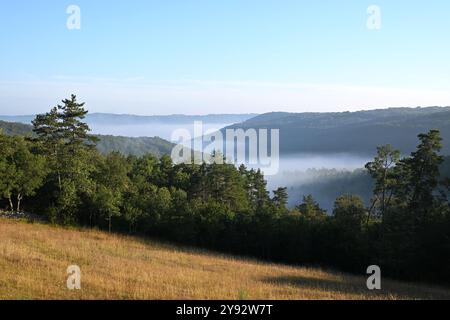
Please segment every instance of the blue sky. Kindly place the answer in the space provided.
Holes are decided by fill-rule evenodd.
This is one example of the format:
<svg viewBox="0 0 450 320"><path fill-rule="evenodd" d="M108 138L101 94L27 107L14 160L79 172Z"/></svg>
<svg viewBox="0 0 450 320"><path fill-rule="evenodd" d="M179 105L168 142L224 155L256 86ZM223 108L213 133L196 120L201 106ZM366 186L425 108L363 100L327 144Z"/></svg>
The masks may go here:
<svg viewBox="0 0 450 320"><path fill-rule="evenodd" d="M373 1L351 0L342 1L226 0L94 1L16 0L0 3L0 114L24 114L42 112L73 92L86 102L89 109L95 112L150 114L186 113L190 114L282 111L310 111L355 110L396 106L450 105L450 18L450 2L446 0L414 1ZM68 6L73 4L81 8L81 30L69 30L66 26ZM366 23L369 16L366 8L376 4L381 10L381 30L368 30Z"/></svg>

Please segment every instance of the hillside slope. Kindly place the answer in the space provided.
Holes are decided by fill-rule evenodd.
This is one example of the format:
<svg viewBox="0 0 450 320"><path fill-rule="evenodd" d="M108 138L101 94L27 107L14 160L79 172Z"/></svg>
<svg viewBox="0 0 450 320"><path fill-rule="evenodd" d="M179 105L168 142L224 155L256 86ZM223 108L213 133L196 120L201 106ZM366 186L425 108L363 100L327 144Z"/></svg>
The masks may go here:
<svg viewBox="0 0 450 320"><path fill-rule="evenodd" d="M94 135L100 139L96 146L98 150L103 153L108 153L114 151L118 151L125 155L133 155L140 156L149 153L159 157L166 154L170 154L174 145L173 143L158 137L127 137L107 135ZM10 135L15 135L32 136L33 134L31 125L21 123L1 121L0 119L0 129L4 131L5 134Z"/></svg>
<svg viewBox="0 0 450 320"><path fill-rule="evenodd" d="M318 113L291 113L277 112L260 115L250 119L241 124L232 125L228 128L258 128L280 129L280 154L307 153L353 153L370 155L374 154L377 146L385 144L390 144L407 154L414 150L417 144L417 135L433 129L439 129L443 138L443 153L450 156L450 107L431 107L427 108L397 108L352 112Z"/></svg>
<svg viewBox="0 0 450 320"><path fill-rule="evenodd" d="M450 290L439 288L408 284L382 279L383 290L376 292L368 291L365 284L366 278L312 268L298 267L266 263L164 244L138 238L107 234L100 231L68 229L40 224L32 224L0 218L0 299L394 299L425 298L450 299ZM81 268L81 290L68 290L66 286L67 275L66 270L68 266L75 264Z"/></svg>

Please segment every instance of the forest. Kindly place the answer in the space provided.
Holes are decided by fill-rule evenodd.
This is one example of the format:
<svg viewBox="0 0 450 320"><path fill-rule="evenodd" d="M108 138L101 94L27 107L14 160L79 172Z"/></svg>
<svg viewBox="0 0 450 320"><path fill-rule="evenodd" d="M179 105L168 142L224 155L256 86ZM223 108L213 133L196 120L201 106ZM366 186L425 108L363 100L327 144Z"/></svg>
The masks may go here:
<svg viewBox="0 0 450 320"><path fill-rule="evenodd" d="M429 107L419 108L392 108L351 112L297 113L275 112L263 114L249 119L242 123L230 126L230 128L275 128L280 129L280 154L287 155L301 153L347 153L363 155L372 155L377 146L381 145L390 144L401 150L403 155L414 151L416 144L416 137L419 133L426 132L431 128L439 130L443 139L450 139L450 107ZM450 144L443 144L442 151L446 154L450 154ZM309 140L308 137L315 137Z"/></svg>
<svg viewBox="0 0 450 320"><path fill-rule="evenodd" d="M444 158L441 154L442 138L438 129L419 134L416 149L405 157L390 145L378 145L376 157L364 168L373 180L373 193L368 207L357 194L342 194L335 201L332 211L329 215L311 195L304 196L294 208L288 208L287 187L269 191L262 171L226 164L173 164L170 156L126 155L118 152L100 153L96 147L99 137L89 134L89 127L83 120L88 112L73 95L45 114L37 115L33 122L33 134L26 137L0 134L0 184L1 208L11 212L32 212L55 224L88 226L114 232L129 233L261 259L300 265L316 265L363 274L369 265L379 265L384 275L398 279L450 284L450 179L440 173Z"/></svg>

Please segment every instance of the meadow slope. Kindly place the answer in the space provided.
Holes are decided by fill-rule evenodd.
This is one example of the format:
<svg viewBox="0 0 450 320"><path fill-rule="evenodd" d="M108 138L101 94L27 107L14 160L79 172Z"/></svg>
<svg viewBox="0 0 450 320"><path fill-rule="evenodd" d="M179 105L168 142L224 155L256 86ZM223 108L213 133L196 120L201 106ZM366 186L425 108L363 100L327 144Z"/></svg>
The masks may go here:
<svg viewBox="0 0 450 320"><path fill-rule="evenodd" d="M383 279L381 292L369 292L365 285L366 278L363 273L360 277L316 268L298 267L267 263L165 244L133 237L121 236L92 230L57 227L43 224L22 222L0 218L0 299L431 299L450 299L450 290L441 288L390 281ZM82 290L69 291L66 286L66 267L73 264L79 265L82 273L81 282Z"/></svg>

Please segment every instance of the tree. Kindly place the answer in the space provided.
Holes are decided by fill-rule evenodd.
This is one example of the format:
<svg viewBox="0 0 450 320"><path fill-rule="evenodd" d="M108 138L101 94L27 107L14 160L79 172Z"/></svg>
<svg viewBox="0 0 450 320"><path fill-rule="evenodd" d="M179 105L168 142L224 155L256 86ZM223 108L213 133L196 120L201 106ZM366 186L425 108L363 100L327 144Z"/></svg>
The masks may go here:
<svg viewBox="0 0 450 320"><path fill-rule="evenodd" d="M112 229L112 218L121 215L121 209L123 205L123 200L124 194L130 187L131 182L128 175L131 169L131 167L124 156L117 152L114 152L107 155L99 165L99 169L95 177L95 180L97 184L96 193L94 197L98 212L108 221L108 229L110 233ZM129 217L133 217L138 211L128 207L128 213Z"/></svg>
<svg viewBox="0 0 450 320"><path fill-rule="evenodd" d="M0 133L0 192L2 196L8 199L11 211L20 212L22 200L26 197L34 195L37 188L41 186L47 173L44 156L32 154L30 144L22 137L6 137ZM12 198L15 198L16 204L15 209Z"/></svg>
<svg viewBox="0 0 450 320"><path fill-rule="evenodd" d="M379 216L383 217L391 202L395 186L399 183L395 174L395 168L399 161L400 155L400 151L395 149L390 145L386 145L377 147L377 155L373 162L369 162L364 166L375 181L374 196L371 207L369 211L368 220L372 211L378 203L379 211Z"/></svg>
<svg viewBox="0 0 450 320"><path fill-rule="evenodd" d="M214 163L207 165L206 175L208 176L205 177L208 196L217 201L222 202L231 210L235 212L244 212L248 211L249 204L246 194L244 178L240 175L238 170L231 164L219 164Z"/></svg>
<svg viewBox="0 0 450 320"><path fill-rule="evenodd" d="M327 216L326 211L322 209L312 196L313 195L303 196L303 202L295 208L301 213L301 215L309 220L314 221L321 221L325 220Z"/></svg>
<svg viewBox="0 0 450 320"><path fill-rule="evenodd" d="M94 191L94 182L90 177L95 168L96 149L94 149L96 138L90 135L88 125L82 121L87 113L83 107L85 103L77 103L76 96L72 95L70 99L62 100L63 104L53 108L46 114L37 115L33 122L34 130L37 136L36 142L41 154L46 156L50 172L41 197L46 199L47 205L51 208L52 218L65 223L71 223L76 219L77 211L82 200L82 195L91 195Z"/></svg>
<svg viewBox="0 0 450 320"><path fill-rule="evenodd" d="M56 177L57 183L60 191L62 191L61 171L63 166L62 162L60 160L59 162L63 144L63 139L61 133L60 115L57 107L53 107L47 114L38 114L32 122L34 128L33 129L37 136L36 141L41 150L41 153L47 157L49 167L51 168L51 175Z"/></svg>
<svg viewBox="0 0 450 320"><path fill-rule="evenodd" d="M274 197L273 195L272 201L281 213L287 213L288 196L288 192L286 187L280 187L273 191Z"/></svg>
<svg viewBox="0 0 450 320"><path fill-rule="evenodd" d="M252 209L254 213L260 213L264 212L266 207L270 200L269 193L266 188L267 187L267 183L264 178L264 176L260 169L256 170L252 169L248 171L242 166L240 169L241 176L245 177L244 178L245 189L247 190L247 196Z"/></svg>
<svg viewBox="0 0 450 320"><path fill-rule="evenodd" d="M58 105L58 109L62 112L57 116L60 120L60 131L63 138L72 151L81 145L94 146L94 143L98 141L98 138L89 134L90 128L86 123L82 121L88 113L84 108L85 103L78 103L75 95L72 94L70 99L63 99L63 105Z"/></svg>
<svg viewBox="0 0 450 320"><path fill-rule="evenodd" d="M133 233L136 229L137 227L137 223L142 216L143 216L143 212L142 211L139 207L132 204L128 202L124 202L123 205L123 215L126 221L128 222L129 226L129 233Z"/></svg>
<svg viewBox="0 0 450 320"><path fill-rule="evenodd" d="M442 269L439 265L446 262L435 263L429 262L439 260L443 253L448 252L445 245L441 247L441 242L448 243L448 232L443 225L448 207L447 202L439 196L437 188L440 180L440 166L443 160L439 153L441 146L441 139L439 131L432 130L427 133L418 135L420 142L416 150L410 156L400 160L395 168L395 174L398 183L394 186L394 202L392 207L383 218L381 226L381 252L387 271L393 275L414 278L422 277L424 273L433 274L429 270L439 270L442 277Z"/></svg>
<svg viewBox="0 0 450 320"><path fill-rule="evenodd" d="M401 195L407 199L409 208L424 215L431 210L435 201L435 191L439 184L440 170L439 168L443 161L443 157L438 154L442 147L440 134L438 130L432 130L425 134L418 135L420 142L416 151L410 154L411 156L401 161L400 166L402 174L400 178L403 183L403 189Z"/></svg>
<svg viewBox="0 0 450 320"><path fill-rule="evenodd" d="M336 221L343 226L360 229L364 220L365 220L367 215L366 210L364 206L363 200L358 196L352 195L343 195L336 199L333 211L333 215Z"/></svg>
<svg viewBox="0 0 450 320"><path fill-rule="evenodd" d="M120 216L121 212L120 210L121 200L121 195L117 193L103 185L97 186L96 192L94 196L94 202L100 215L105 218L108 223L108 231L111 232L112 228L112 217L116 216Z"/></svg>

